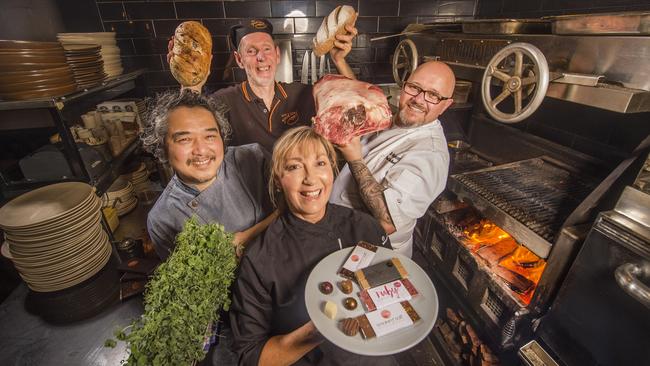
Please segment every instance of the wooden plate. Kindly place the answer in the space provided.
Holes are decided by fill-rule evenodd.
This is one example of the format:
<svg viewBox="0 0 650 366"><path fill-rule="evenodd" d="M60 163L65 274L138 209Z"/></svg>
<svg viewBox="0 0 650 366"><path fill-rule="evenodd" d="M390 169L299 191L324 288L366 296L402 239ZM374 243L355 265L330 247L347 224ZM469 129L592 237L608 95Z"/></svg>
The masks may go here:
<svg viewBox="0 0 650 366"><path fill-rule="evenodd" d="M38 49L54 49L63 48L59 42L43 42L29 41L7 40L0 40L0 49L25 49L29 50Z"/></svg>

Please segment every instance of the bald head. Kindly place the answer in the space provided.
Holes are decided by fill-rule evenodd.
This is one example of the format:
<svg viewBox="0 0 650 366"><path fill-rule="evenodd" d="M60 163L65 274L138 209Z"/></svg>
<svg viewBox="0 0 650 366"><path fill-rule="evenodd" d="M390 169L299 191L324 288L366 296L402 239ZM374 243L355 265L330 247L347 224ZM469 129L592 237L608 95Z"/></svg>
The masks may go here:
<svg viewBox="0 0 650 366"><path fill-rule="evenodd" d="M420 65L413 73L408 80L411 82L417 82L427 90L432 90L437 91L442 97L451 97L455 87L455 76L451 68L445 63L437 61L431 61Z"/></svg>
<svg viewBox="0 0 650 366"><path fill-rule="evenodd" d="M455 77L453 72L449 66L442 62L436 61L430 61L419 66L408 79L407 82L426 92L432 92L440 97L449 98L441 101L437 104L426 101L423 93L416 95L410 95L403 90L401 94L399 103L400 111L395 122L396 125L402 127L415 127L435 121L454 101L451 99L455 85Z"/></svg>

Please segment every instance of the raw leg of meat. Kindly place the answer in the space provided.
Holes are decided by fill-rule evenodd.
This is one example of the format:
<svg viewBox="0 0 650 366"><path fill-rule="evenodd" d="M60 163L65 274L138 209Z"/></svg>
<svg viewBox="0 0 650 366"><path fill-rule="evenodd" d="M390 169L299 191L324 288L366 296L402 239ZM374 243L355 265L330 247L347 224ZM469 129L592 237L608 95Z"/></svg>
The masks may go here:
<svg viewBox="0 0 650 366"><path fill-rule="evenodd" d="M372 84L356 80L349 79L340 75L326 75L315 84L313 91L317 113L313 120L313 126L316 131L333 143L342 145L348 143L353 137L388 128L391 124L391 112L387 99L380 88Z"/></svg>

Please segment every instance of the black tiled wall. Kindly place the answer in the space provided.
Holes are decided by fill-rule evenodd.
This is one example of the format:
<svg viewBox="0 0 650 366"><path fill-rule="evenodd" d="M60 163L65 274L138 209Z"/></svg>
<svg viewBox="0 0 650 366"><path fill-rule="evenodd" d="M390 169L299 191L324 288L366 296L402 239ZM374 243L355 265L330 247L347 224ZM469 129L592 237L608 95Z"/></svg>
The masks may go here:
<svg viewBox="0 0 650 366"><path fill-rule="evenodd" d="M592 13L631 11L650 10L650 1L646 0L477 0L476 18L536 18L547 16Z"/></svg>
<svg viewBox="0 0 650 366"><path fill-rule="evenodd" d="M360 34L355 40L348 60L360 79L376 83L392 82L390 57L398 41L398 37L371 43L369 38L401 32L407 24L473 18L476 0L435 0L423 1L401 0L363 0L341 1L318 0L292 1L129 1L85 0L95 3L100 19L96 29L76 27L74 19L67 19L66 26L69 31L116 31L126 69L146 67L151 71L147 74L148 86L153 90L164 89L178 85L169 72L165 57L168 39L181 21L196 20L202 22L213 35L213 64L207 87L213 90L243 79L244 74L237 68L228 64L231 53L227 37L229 27L251 17L268 17L274 26L277 39L292 39L294 79L299 79L302 58L324 17L338 5L347 4L353 6L359 13L357 24Z"/></svg>

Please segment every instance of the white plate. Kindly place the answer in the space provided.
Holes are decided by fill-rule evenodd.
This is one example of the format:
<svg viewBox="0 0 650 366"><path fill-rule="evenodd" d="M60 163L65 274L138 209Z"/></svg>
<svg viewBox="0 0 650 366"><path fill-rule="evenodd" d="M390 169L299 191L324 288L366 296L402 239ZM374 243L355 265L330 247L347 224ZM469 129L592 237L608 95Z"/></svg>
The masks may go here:
<svg viewBox="0 0 650 366"><path fill-rule="evenodd" d="M350 295L343 294L337 284L343 278L335 274L346 259L353 248L346 248L330 254L318 263L311 272L306 284L305 293L305 300L308 313L315 326L323 336L338 347L357 354L375 356L396 354L412 347L419 343L431 332L438 314L438 297L435 289L427 274L412 260L391 250L379 247L372 264L382 262L397 256L408 273L408 278L419 292L418 296L409 301L419 315L421 319L411 327L399 330L387 335L367 340L363 339L360 333L353 337L345 335L338 326L339 320L364 314L364 308L358 296L360 288L353 280L354 292ZM338 309L337 314L334 320L327 317L323 311L324 303L329 300L334 302ZM349 296L355 297L359 306L351 312L342 306L342 300ZM324 295L319 291L318 286L322 281L330 281L335 288L334 292L328 295Z"/></svg>
<svg viewBox="0 0 650 366"><path fill-rule="evenodd" d="M18 197L12 200L0 209L0 226L7 230L16 229L23 227L32 227L49 224L55 220L75 212L79 206L87 202L90 195L95 193L93 187L85 183L69 182L49 185L33 190Z"/></svg>

